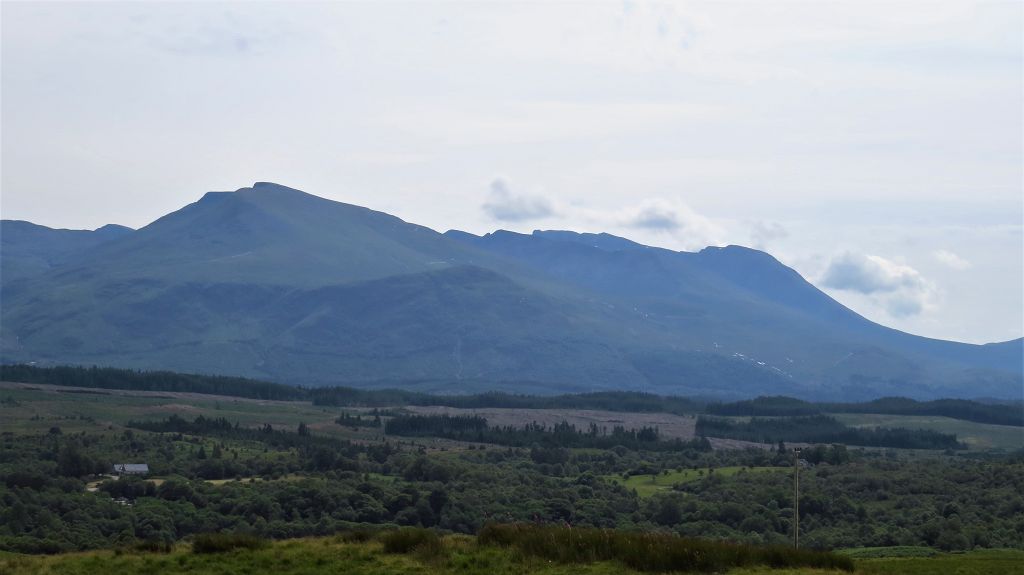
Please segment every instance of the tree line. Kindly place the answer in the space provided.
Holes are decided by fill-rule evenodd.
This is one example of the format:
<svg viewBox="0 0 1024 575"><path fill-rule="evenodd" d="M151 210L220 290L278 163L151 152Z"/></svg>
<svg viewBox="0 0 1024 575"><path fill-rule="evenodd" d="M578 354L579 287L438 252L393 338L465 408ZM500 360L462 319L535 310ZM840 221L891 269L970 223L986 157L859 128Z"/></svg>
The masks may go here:
<svg viewBox="0 0 1024 575"><path fill-rule="evenodd" d="M656 427L626 428L620 425L615 426L610 430L591 424L585 431L565 421L549 426L535 422L520 426L489 426L485 418L478 416L454 415L411 415L394 417L385 423L385 432L389 435L413 437L433 437L517 447L538 446L564 448L589 448L608 449L619 446L635 450L661 451L687 449L710 450L710 444L703 438L687 441L663 438Z"/></svg>
<svg viewBox="0 0 1024 575"><path fill-rule="evenodd" d="M924 416L943 416L968 421L1001 425L1024 426L1024 403L1019 401L1003 403L989 403L960 399L940 399L928 401L919 401L903 397L887 397L865 402L847 403L825 402L810 402L786 396L762 396L754 399L725 403L710 403L703 409L707 414L729 416L802 416L829 413L849 413Z"/></svg>
<svg viewBox="0 0 1024 575"><path fill-rule="evenodd" d="M537 396L492 392L469 395L436 395L401 389L359 389L343 386L305 388L247 378L111 368L70 366L42 367L31 365L0 365L0 380L91 388L202 393L258 399L311 401L314 405L347 407L440 406L457 408L590 409L623 412L662 412L680 415L699 414L730 416L806 416L833 413L940 416L988 424L1024 426L1024 402L990 403L959 399L944 399L921 401L899 397L887 397L865 402L846 403L828 402L810 402L790 397L778 396L724 403L711 403L691 398L630 391L614 391L548 396Z"/></svg>
<svg viewBox="0 0 1024 575"><path fill-rule="evenodd" d="M697 419L696 431L698 435L742 440L763 443L774 443L779 441L809 443L837 443L860 446L917 449L966 449L964 445L958 442L955 434L945 434L930 430L898 428L858 428L846 426L834 418L823 415L761 418L753 417L747 421L737 421L719 418L702 416Z"/></svg>
<svg viewBox="0 0 1024 575"><path fill-rule="evenodd" d="M307 398L308 391L299 387L239 377L219 376L180 373L167 371L148 371L103 367L58 366L54 367L41 367L22 364L0 365L0 380L25 383L43 384L91 388L148 391L187 392L269 400L298 400Z"/></svg>

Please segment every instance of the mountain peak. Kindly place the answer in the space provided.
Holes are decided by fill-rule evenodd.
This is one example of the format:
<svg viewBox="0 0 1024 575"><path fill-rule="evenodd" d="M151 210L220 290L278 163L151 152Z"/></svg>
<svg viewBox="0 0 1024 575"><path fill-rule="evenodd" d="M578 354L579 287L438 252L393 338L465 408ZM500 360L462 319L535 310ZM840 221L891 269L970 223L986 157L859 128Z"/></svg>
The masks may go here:
<svg viewBox="0 0 1024 575"><path fill-rule="evenodd" d="M280 199L291 198L312 198L319 201L337 203L331 200L312 195L297 189L271 182L256 182L250 187L243 187L233 191L208 191L200 199L198 203L206 206L210 206L236 199L248 198L252 199L261 198L276 198Z"/></svg>
<svg viewBox="0 0 1024 575"><path fill-rule="evenodd" d="M297 189L271 182L264 182L260 181L254 183L251 188L244 188L240 191L247 189L266 191L287 192L291 192L307 195L307 193Z"/></svg>
<svg viewBox="0 0 1024 575"><path fill-rule="evenodd" d="M94 232L109 234L122 234L134 231L134 229L129 227L117 224L107 224L95 229Z"/></svg>

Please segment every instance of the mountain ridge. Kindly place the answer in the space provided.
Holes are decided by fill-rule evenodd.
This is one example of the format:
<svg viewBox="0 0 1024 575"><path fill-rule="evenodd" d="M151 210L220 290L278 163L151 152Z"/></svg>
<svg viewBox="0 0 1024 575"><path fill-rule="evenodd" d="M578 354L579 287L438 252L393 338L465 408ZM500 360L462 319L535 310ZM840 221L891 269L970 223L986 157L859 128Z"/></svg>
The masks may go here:
<svg viewBox="0 0 1024 575"><path fill-rule="evenodd" d="M233 192L211 192L135 231L111 230L113 238L85 246L63 259L45 253L32 256L54 263L4 279L0 355L4 361L70 362L200 371L315 385L340 383L372 386L384 382L437 391L520 390L527 380L531 391L623 389L736 397L784 393L823 398L856 398L864 393L894 392L925 398L941 395L1015 397L1020 386L1024 339L977 346L918 337L875 324L836 302L769 254L740 246L710 247L697 252L679 252L644 245L612 235L541 229L525 235L501 230L480 236L451 229L443 234L364 207L328 200L277 184L260 182ZM2 222L4 270L30 256L20 225Z"/></svg>

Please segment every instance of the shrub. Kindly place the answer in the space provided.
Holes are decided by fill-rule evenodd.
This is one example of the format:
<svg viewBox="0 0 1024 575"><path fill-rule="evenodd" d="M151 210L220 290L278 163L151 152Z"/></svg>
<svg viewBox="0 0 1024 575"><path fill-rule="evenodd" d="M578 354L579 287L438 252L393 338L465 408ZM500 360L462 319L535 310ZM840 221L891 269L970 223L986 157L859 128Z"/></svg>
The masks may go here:
<svg viewBox="0 0 1024 575"><path fill-rule="evenodd" d="M737 567L762 565L777 568L807 567L853 571L853 563L850 558L826 552L776 546L761 547L716 541L681 538L674 535L658 533L638 533L590 528L515 524L511 525L488 524L479 532L478 539L480 544L513 547L525 554L563 563L583 563L595 561L618 561L634 569L652 572L685 571L715 572Z"/></svg>
<svg viewBox="0 0 1024 575"><path fill-rule="evenodd" d="M149 539L136 542L132 547L134 551L156 553L168 553L172 551L174 546L173 543L155 539Z"/></svg>
<svg viewBox="0 0 1024 575"><path fill-rule="evenodd" d="M342 532L337 537L341 542L350 543L362 543L372 540L376 534L374 530L362 528Z"/></svg>
<svg viewBox="0 0 1024 575"><path fill-rule="evenodd" d="M192 549L194 553L214 553L225 552L236 549L258 549L266 546L268 541L255 535L232 533L206 533L197 535L193 540Z"/></svg>
<svg viewBox="0 0 1024 575"><path fill-rule="evenodd" d="M432 530L421 528L406 527L383 533L380 537L385 553L409 553L421 547L439 549L441 545L439 536Z"/></svg>

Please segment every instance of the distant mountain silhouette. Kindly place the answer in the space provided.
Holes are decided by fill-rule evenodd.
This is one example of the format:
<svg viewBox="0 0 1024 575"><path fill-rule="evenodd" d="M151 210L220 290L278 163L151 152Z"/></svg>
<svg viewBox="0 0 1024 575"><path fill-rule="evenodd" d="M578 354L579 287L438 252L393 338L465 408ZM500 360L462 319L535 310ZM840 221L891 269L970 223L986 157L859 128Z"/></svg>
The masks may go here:
<svg viewBox="0 0 1024 575"><path fill-rule="evenodd" d="M481 237L455 230L442 234L377 211L327 200L276 184L259 183L235 192L215 192L136 231L111 225L92 232L55 230L13 220L0 223L2 272L0 351L4 362L76 363L242 375L312 385L397 386L454 393L492 389L532 393L620 389L727 397L786 394L814 398L853 399L886 395L1020 398L1024 340L980 346L918 337L877 325L839 304L767 253L737 246L680 252L650 247L608 234L543 231L526 234L498 231Z"/></svg>
<svg viewBox="0 0 1024 575"><path fill-rule="evenodd" d="M54 229L19 220L3 220L0 226L0 274L5 282L42 273L54 267L71 262L76 255L107 241L112 240L132 232L131 228L109 224L95 230L78 230Z"/></svg>

